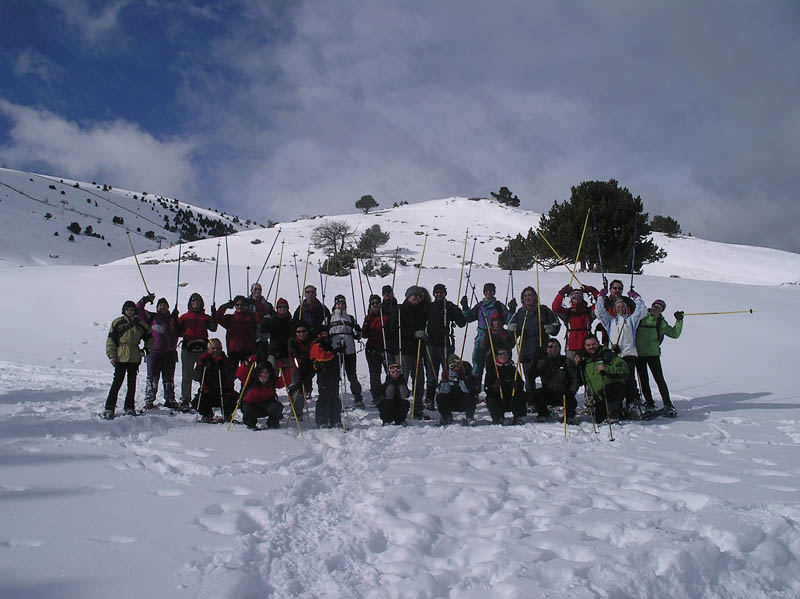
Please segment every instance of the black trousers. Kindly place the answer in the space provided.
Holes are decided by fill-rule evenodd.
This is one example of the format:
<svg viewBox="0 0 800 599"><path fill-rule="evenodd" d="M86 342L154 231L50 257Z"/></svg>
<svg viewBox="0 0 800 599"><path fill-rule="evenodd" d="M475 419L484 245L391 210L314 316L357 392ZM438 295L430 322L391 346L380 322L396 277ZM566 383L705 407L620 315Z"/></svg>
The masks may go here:
<svg viewBox="0 0 800 599"><path fill-rule="evenodd" d="M366 347L365 352L366 360L368 365L370 392L373 400L373 404L377 404L382 399L381 394L382 382L384 370L388 373L387 367L385 363L385 354L383 350Z"/></svg>
<svg viewBox="0 0 800 599"><path fill-rule="evenodd" d="M442 418L448 419L452 417L452 412L464 412L467 419L473 419L474 417L477 401L474 395L463 392L460 388L455 388L450 393L444 394L441 393L437 395L438 410Z"/></svg>
<svg viewBox="0 0 800 599"><path fill-rule="evenodd" d="M521 418L527 414L527 406L526 397L524 392L522 380L518 380L516 385L508 382L502 385L502 398L499 390L490 389L486 394L486 401L487 407L493 422L497 423L503 420L506 412L511 411L514 417Z"/></svg>
<svg viewBox="0 0 800 599"><path fill-rule="evenodd" d="M639 403L639 391L636 380L636 374L637 356L625 356L621 358L626 362L628 369L628 374L625 387L625 399L626 403L629 408Z"/></svg>
<svg viewBox="0 0 800 599"><path fill-rule="evenodd" d="M639 376L642 393L644 397L646 406L650 407L654 407L654 403L650 386L648 372L648 367L652 374L662 398L664 406L670 406L672 405L667 384L664 377L660 360L660 356L650 356L646 357L637 357L636 370Z"/></svg>
<svg viewBox="0 0 800 599"><path fill-rule="evenodd" d="M259 418L268 417L267 426L271 428L277 428L282 417L283 407L281 403L274 399L256 403L242 402L243 423L248 426L255 426Z"/></svg>
<svg viewBox="0 0 800 599"><path fill-rule="evenodd" d="M135 409L136 380L138 371L139 363L124 363L118 362L114 367L114 375L111 388L109 392L105 406L105 410L112 410L116 408L119 392L122 386L123 380L127 377L127 390L124 405L124 410Z"/></svg>
<svg viewBox="0 0 800 599"><path fill-rule="evenodd" d="M577 407L577 401L574 394L569 392L563 393L558 393L548 388L543 387L535 390L532 398L537 410L538 416L547 416L549 412L548 406L562 406L564 402L564 395L566 395L566 409L567 417L571 418L575 416Z"/></svg>
<svg viewBox="0 0 800 599"><path fill-rule="evenodd" d="M604 387L604 396L595 397L595 418L597 422L603 422L607 416L608 411L608 417L620 420L622 416L622 409L623 401L626 395L626 387L624 383L618 383L606 383ZM606 404L609 406L607 411Z"/></svg>

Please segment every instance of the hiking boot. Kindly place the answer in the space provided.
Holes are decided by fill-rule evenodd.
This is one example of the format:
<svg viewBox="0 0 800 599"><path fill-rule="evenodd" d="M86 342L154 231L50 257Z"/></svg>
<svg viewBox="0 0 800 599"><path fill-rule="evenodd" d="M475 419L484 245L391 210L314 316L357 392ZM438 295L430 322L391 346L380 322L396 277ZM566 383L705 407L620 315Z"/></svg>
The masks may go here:
<svg viewBox="0 0 800 599"><path fill-rule="evenodd" d="M571 416L567 416L567 424L571 426L575 426L578 425L578 421L575 415Z"/></svg>
<svg viewBox="0 0 800 599"><path fill-rule="evenodd" d="M511 424L514 425L524 425L524 420L522 417L516 416L518 417L513 417Z"/></svg>
<svg viewBox="0 0 800 599"><path fill-rule="evenodd" d="M152 400L147 400L149 401L146 401L144 406L144 410L151 410L157 408Z"/></svg>
<svg viewBox="0 0 800 599"><path fill-rule="evenodd" d="M543 414L538 414L536 418L536 422L539 423L547 422L549 418L549 415Z"/></svg>
<svg viewBox="0 0 800 599"><path fill-rule="evenodd" d="M359 397L354 400L354 408L359 409L364 409L365 405L362 398Z"/></svg>
<svg viewBox="0 0 800 599"><path fill-rule="evenodd" d="M164 407L170 409L177 409L180 407L179 406L175 399L164 400Z"/></svg>
<svg viewBox="0 0 800 599"><path fill-rule="evenodd" d="M101 418L107 420L113 420L115 416L115 410L113 409L105 409L101 414Z"/></svg>
<svg viewBox="0 0 800 599"><path fill-rule="evenodd" d="M135 409L128 408L124 410L125 415L131 416L135 416L137 415Z"/></svg>

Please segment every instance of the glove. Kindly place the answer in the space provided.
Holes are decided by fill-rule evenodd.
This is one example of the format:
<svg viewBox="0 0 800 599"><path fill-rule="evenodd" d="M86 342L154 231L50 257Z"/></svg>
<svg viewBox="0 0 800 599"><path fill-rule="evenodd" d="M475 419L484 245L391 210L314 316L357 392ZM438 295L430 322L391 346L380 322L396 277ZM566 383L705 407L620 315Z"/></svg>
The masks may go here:
<svg viewBox="0 0 800 599"><path fill-rule="evenodd" d="M572 290L571 286L568 284L561 288L559 292L561 295L565 295L569 294Z"/></svg>
<svg viewBox="0 0 800 599"><path fill-rule="evenodd" d="M627 295L631 298L639 298L640 296L635 290L631 289L630 288Z"/></svg>
<svg viewBox="0 0 800 599"><path fill-rule="evenodd" d="M512 313L516 312L517 306L517 302L515 298L512 298L508 305L508 310Z"/></svg>
<svg viewBox="0 0 800 599"><path fill-rule="evenodd" d="M211 314L212 318L216 316L216 313L217 309L215 304L212 304L211 307Z"/></svg>
<svg viewBox="0 0 800 599"><path fill-rule="evenodd" d="M415 331L414 336L415 339L427 340L427 333L423 330L417 330L419 331Z"/></svg>
<svg viewBox="0 0 800 599"><path fill-rule="evenodd" d="M245 359L245 364L249 365L257 361L257 355L254 354Z"/></svg>
<svg viewBox="0 0 800 599"><path fill-rule="evenodd" d="M174 308L172 312L171 311L171 316L176 319L179 317L179 312L177 308Z"/></svg>
<svg viewBox="0 0 800 599"><path fill-rule="evenodd" d="M115 358L111 358L110 361L111 365L115 367L117 364L117 359Z"/></svg>
<svg viewBox="0 0 800 599"><path fill-rule="evenodd" d="M674 314L674 316L678 321L683 320L684 316L684 312L682 311L676 311Z"/></svg>
<svg viewBox="0 0 800 599"><path fill-rule="evenodd" d="M613 344L611 345L611 349L615 354L619 355L621 351L621 349L619 345L617 344Z"/></svg>
<svg viewBox="0 0 800 599"><path fill-rule="evenodd" d="M514 333L517 331L517 324L516 322L512 322L507 325L507 327L508 331Z"/></svg>
<svg viewBox="0 0 800 599"><path fill-rule="evenodd" d="M460 303L461 305L464 310L469 310L469 306L468 299L466 295L465 295L461 298Z"/></svg>
<svg viewBox="0 0 800 599"><path fill-rule="evenodd" d="M495 381L492 386L492 389L496 391L500 389L501 383L499 379Z"/></svg>
<svg viewBox="0 0 800 599"><path fill-rule="evenodd" d="M604 274L602 277L604 290L605 289L608 289L609 283L607 278Z"/></svg>

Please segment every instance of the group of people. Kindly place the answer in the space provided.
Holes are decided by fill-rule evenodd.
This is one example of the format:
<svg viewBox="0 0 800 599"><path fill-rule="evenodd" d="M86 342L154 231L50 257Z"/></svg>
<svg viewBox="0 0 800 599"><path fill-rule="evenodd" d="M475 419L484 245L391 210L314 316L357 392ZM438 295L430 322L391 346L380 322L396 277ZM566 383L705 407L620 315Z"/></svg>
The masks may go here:
<svg viewBox="0 0 800 599"><path fill-rule="evenodd" d="M162 297L155 304L155 312L146 309L155 299L153 293L123 304L122 315L113 321L105 347L115 373L102 417L114 419L118 394L127 376L124 412L135 415L136 374L143 355L147 365L144 409L154 409L159 383L163 385L164 407L186 411L196 410L203 422L232 420L239 405L245 425L258 430L258 420L266 417L266 428L278 428L285 412L276 390L286 388L290 413L299 422L310 420L309 405L316 379L315 423L318 428L342 427L342 383L348 382L355 409L365 407L357 370L357 353L363 345L369 376L369 392L384 424L405 425L407 417L430 420L429 412L438 411L441 425L452 423L454 413L463 411L466 423L475 425L475 413L482 390L492 422L521 424L532 407L538 421L548 421L552 406L563 406L567 422L576 423L578 388L585 387L586 405L596 422L644 416L655 409L649 382L648 369L657 384L667 415L675 415L660 363L660 345L664 336L677 338L682 331L683 312L675 312L676 323L670 326L663 317L666 302L656 299L648 309L633 288L623 297L623 283L616 279L599 291L592 286L562 287L549 307L540 303L536 290L529 286L521 290L519 310L515 297L506 305L495 297L495 284L485 283L482 299L462 297L459 305L448 300L445 284L437 283L431 295L423 286L411 285L400 302L389 284L382 287L382 296L370 295L368 310L361 326L349 312L345 296L335 296L331 310L320 302L314 285L304 287L302 301L292 314L287 300L278 298L275 307L264 297L260 283L252 284L249 296L238 296L206 313L202 296L193 292L182 315ZM474 322L477 328L470 363L456 354L455 330ZM182 378L178 401L174 381L179 346ZM225 330L225 351L219 338L209 338L221 325ZM565 353L557 335L565 327ZM192 398L192 381L201 384Z"/></svg>

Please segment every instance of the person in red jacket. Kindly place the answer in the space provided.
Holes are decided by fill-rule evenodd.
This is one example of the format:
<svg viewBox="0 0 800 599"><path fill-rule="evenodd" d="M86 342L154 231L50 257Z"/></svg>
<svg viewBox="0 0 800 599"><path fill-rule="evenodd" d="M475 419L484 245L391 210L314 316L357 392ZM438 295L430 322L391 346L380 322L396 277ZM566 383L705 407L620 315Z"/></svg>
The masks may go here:
<svg viewBox="0 0 800 599"><path fill-rule="evenodd" d="M243 393L241 406L243 423L251 430L260 430L258 423L258 418L267 417L267 429L276 429L280 427L280 422L282 418L283 406L276 396L276 389L283 386L282 380L276 378L271 364L267 361L255 363L256 356L252 356L240 365L236 374L243 386L248 382Z"/></svg>
<svg viewBox="0 0 800 599"><path fill-rule="evenodd" d="M217 312L212 305L212 311L215 315L217 322L226 329L226 344L229 358L236 366L257 351L256 336L256 330L258 323L255 312L248 311L246 307L248 300L243 296L237 295L232 302L228 302L220 306ZM226 312L230 307L234 307L235 312L229 316Z"/></svg>
<svg viewBox="0 0 800 599"><path fill-rule="evenodd" d="M236 404L236 396L233 385L233 365L222 349L222 345L220 339L211 339L208 345L208 351L199 358L195 368L194 377L201 385L198 395L196 408L201 417L201 422L208 423L214 423L223 421L213 415L213 407L222 407L224 421L230 420Z"/></svg>
<svg viewBox="0 0 800 599"><path fill-rule="evenodd" d="M575 356L583 349L583 342L586 336L591 333L591 324L595 317L595 305L588 306L583 294L591 294L596 302L599 292L595 287L585 285L578 289L574 289L569 285L565 285L556 295L551 306L554 313L565 323L567 331L565 354L568 360L573 361ZM563 300L568 294L570 303L569 309L563 306Z"/></svg>
<svg viewBox="0 0 800 599"><path fill-rule="evenodd" d="M181 360L182 366L181 397L180 409L185 412L189 411L191 406L193 373L198 358L206 351L208 343L208 331L213 332L217 330L217 323L212 317L205 313L203 299L199 293L192 293L188 302L188 311L178 318L177 335L182 338Z"/></svg>
<svg viewBox="0 0 800 599"><path fill-rule="evenodd" d="M385 348L386 327L390 317L381 310L381 298L377 295L371 295L369 299L369 310L364 320L362 328L362 335L365 340L365 354L369 371L370 383L370 390L373 405L377 406L383 398L383 388L382 375L387 366L386 361L387 352Z"/></svg>

